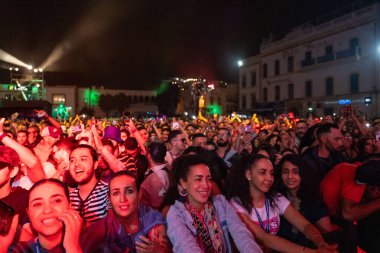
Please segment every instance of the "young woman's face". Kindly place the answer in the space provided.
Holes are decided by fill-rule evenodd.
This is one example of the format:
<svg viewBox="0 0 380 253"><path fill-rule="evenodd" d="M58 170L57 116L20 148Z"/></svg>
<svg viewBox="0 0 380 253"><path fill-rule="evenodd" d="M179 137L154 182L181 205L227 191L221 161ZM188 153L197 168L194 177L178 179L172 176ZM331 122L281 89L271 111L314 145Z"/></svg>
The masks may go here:
<svg viewBox="0 0 380 253"><path fill-rule="evenodd" d="M274 180L273 174L274 172L273 166L271 162L267 159L262 158L257 161L256 162L253 166L251 166L250 170L247 170L246 177L250 182L250 187L253 187L254 190L259 191L263 193L267 193L270 189L273 184Z"/></svg>
<svg viewBox="0 0 380 253"><path fill-rule="evenodd" d="M64 189L60 186L56 184L51 182L47 182L36 187L30 194L27 211L31 223L36 232L45 236L53 236L58 234L62 232L63 227L63 223L60 219L62 213L70 208L68 198L66 197Z"/></svg>
<svg viewBox="0 0 380 253"><path fill-rule="evenodd" d="M209 198L211 190L211 175L208 166L203 164L199 164L191 167L186 181L181 179L181 187L187 191L188 197L189 202L195 207L202 210L204 206L207 202Z"/></svg>
<svg viewBox="0 0 380 253"><path fill-rule="evenodd" d="M112 205L114 210L118 216L124 217L128 217L136 211L138 210L138 192L135 179L127 175L121 175L111 180L109 187L110 193L110 201Z"/></svg>
<svg viewBox="0 0 380 253"><path fill-rule="evenodd" d="M301 179L299 173L299 168L295 165L292 163L288 161L287 161L283 163L281 170L281 174L282 180L286 188L290 190L294 190L299 188L300 187Z"/></svg>

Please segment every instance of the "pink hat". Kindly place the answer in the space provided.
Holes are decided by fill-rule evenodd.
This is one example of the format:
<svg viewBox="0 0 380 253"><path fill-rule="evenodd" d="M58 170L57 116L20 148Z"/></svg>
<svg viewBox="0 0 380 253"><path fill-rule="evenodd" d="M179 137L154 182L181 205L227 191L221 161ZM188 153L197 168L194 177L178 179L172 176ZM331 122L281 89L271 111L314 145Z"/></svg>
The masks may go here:
<svg viewBox="0 0 380 253"><path fill-rule="evenodd" d="M44 128L41 133L41 137L50 136L54 138L59 138L61 133L62 132L58 129L52 126L48 126Z"/></svg>

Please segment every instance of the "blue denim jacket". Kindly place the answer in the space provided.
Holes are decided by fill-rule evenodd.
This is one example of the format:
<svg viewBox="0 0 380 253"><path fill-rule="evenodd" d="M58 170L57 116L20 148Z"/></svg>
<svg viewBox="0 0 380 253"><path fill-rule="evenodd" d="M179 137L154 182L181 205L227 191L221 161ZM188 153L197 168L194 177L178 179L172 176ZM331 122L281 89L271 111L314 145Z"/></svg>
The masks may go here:
<svg viewBox="0 0 380 253"><path fill-rule="evenodd" d="M230 233L240 253L261 253L262 251L256 242L251 233L247 228L245 224L241 221L236 212L223 195L214 196L212 201L217 213L217 219L223 231L226 244L225 252L232 253L231 243L228 234ZM171 206L167 215L168 234L169 238L173 245L173 252L178 253L203 253L197 238L197 231L193 224L193 219L183 203L177 200L174 205Z"/></svg>

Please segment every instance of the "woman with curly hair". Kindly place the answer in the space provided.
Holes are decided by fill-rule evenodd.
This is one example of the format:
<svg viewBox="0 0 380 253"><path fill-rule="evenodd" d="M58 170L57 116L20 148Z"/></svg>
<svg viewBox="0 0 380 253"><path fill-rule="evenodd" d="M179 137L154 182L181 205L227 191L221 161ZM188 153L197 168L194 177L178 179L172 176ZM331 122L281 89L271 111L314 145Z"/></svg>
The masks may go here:
<svg viewBox="0 0 380 253"><path fill-rule="evenodd" d="M272 163L268 158L262 155L256 155L252 157L242 157L237 167L233 170L235 173L233 177L228 196L232 205L235 209L239 216L253 234L262 244L262 248L267 252L273 250L281 252L336 252L335 246L331 246L326 243L318 229L308 222L296 209L291 206L289 201L284 196L276 193L273 186L274 180L274 171ZM295 244L279 237L275 236L279 230L280 226L280 217L282 216L314 243L319 248L315 250Z"/></svg>
<svg viewBox="0 0 380 253"><path fill-rule="evenodd" d="M211 189L211 175L208 162L202 157L198 155L184 155L174 160L172 167L169 190L167 196L166 203L172 205L167 215L168 235L173 246L173 252L214 252L233 252L229 234L231 235L240 253L241 252L262 252L249 231L239 218L227 200L221 195L210 197Z"/></svg>
<svg viewBox="0 0 380 253"><path fill-rule="evenodd" d="M327 209L323 206L318 184L313 178L310 170L307 169L301 157L297 155L292 155L290 154L283 157L280 163L279 169L275 174L279 192L289 200L292 206L302 214L309 222L313 224L323 233L328 233L333 231L335 227L331 224ZM301 245L308 246L312 246L312 242L309 240L289 222L285 219L281 219L281 225L279 233L280 236Z"/></svg>

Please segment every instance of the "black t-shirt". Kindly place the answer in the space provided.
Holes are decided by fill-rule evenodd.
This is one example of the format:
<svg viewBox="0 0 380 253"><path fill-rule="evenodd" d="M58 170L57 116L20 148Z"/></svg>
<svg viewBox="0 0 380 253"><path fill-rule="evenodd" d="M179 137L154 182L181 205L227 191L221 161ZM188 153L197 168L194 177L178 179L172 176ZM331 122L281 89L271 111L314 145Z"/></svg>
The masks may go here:
<svg viewBox="0 0 380 253"><path fill-rule="evenodd" d="M26 224L24 223L28 222L28 217L26 211L27 206L27 202L28 190L26 190L20 187L14 187L9 195L1 200L13 208L14 208L15 212L15 213L19 214L19 221L21 225Z"/></svg>

